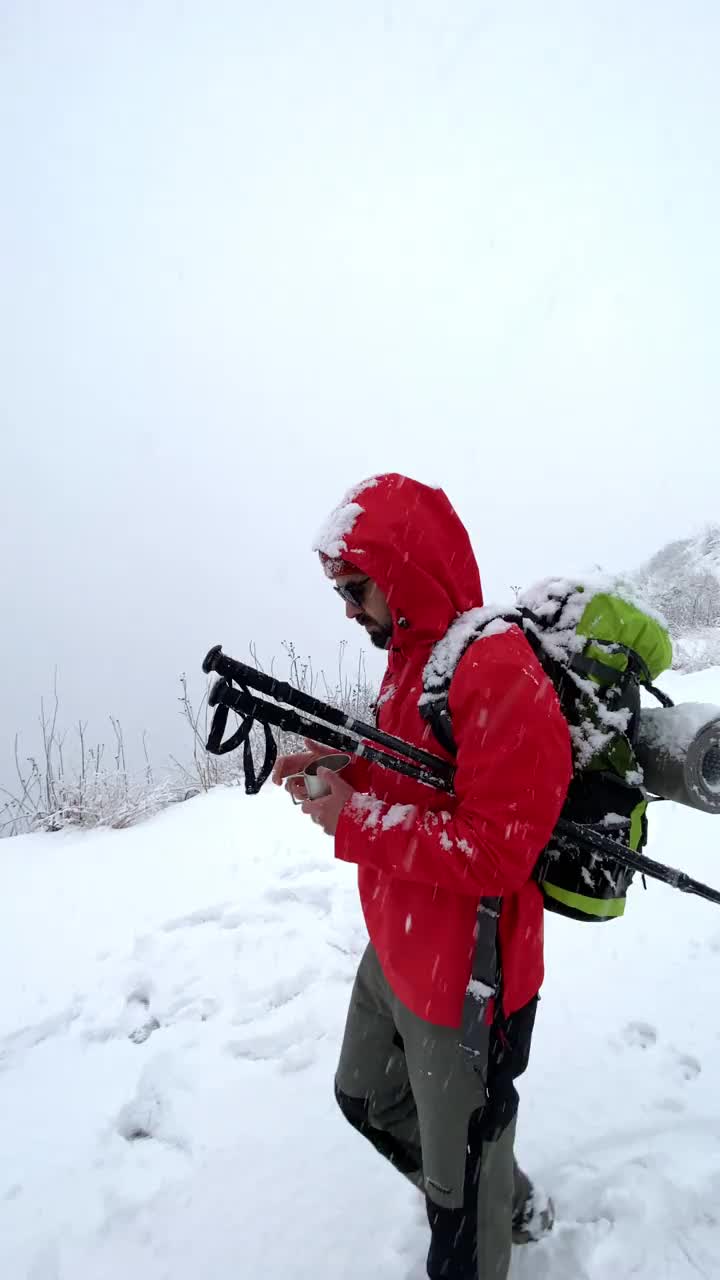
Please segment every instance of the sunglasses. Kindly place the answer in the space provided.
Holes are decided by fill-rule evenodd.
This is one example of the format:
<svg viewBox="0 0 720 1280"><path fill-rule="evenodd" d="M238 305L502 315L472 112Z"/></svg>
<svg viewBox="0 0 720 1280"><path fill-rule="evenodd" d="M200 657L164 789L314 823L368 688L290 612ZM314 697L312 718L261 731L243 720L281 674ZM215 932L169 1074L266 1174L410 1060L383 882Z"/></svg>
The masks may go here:
<svg viewBox="0 0 720 1280"><path fill-rule="evenodd" d="M358 609L362 609L365 595L366 595L370 582L370 577L363 580L343 585L337 585L333 588L343 601Z"/></svg>

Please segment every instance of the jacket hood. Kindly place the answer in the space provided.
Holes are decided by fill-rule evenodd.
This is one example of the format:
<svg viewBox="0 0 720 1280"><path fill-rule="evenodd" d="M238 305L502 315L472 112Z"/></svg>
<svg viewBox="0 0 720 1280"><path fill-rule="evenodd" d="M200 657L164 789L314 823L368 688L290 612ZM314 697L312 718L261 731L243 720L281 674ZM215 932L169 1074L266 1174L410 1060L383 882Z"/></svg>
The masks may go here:
<svg viewBox="0 0 720 1280"><path fill-rule="evenodd" d="M313 549L320 553L327 575L331 577L357 569L376 581L386 596L393 620L393 647L403 648L416 643L433 643L442 636L457 615L482 604L480 575L467 531L443 491L425 485L395 472L368 479L347 493L315 539Z"/></svg>

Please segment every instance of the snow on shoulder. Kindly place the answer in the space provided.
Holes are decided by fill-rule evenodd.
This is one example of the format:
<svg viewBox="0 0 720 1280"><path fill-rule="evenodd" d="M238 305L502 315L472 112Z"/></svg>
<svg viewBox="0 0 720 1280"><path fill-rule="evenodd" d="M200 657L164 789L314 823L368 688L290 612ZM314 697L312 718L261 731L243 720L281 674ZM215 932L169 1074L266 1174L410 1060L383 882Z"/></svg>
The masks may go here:
<svg viewBox="0 0 720 1280"><path fill-rule="evenodd" d="M522 629L531 628L550 656L566 665L584 644L584 638L577 636L576 627L592 595L619 590L618 584L608 579L578 581L556 577L548 577L520 593L513 604L487 605L469 610L456 618L445 635L435 646L425 668L423 682L425 691L420 703L431 701L444 692L464 652L473 640L501 634L509 629L515 618ZM547 631L540 625L534 625L528 615L534 616L540 624L546 622L554 624Z"/></svg>
<svg viewBox="0 0 720 1280"><path fill-rule="evenodd" d="M347 551L347 538L351 533L359 516L363 514L364 508L356 500L368 489L377 485L376 477L370 477L347 492L338 506L334 508L314 539L312 549L334 559L342 557Z"/></svg>
<svg viewBox="0 0 720 1280"><path fill-rule="evenodd" d="M430 701L444 691L468 645L476 638L500 634L510 628L511 622L507 620L517 611L511 606L489 605L475 608L457 616L442 639L434 646L424 671L423 680L424 693L420 697L420 706Z"/></svg>
<svg viewBox="0 0 720 1280"><path fill-rule="evenodd" d="M435 645L424 671L424 693L421 701L428 701L445 689L467 647L473 640L500 634L509 629L514 619L525 631L531 630L549 655L566 666L585 645L585 637L578 634L577 627L590 601L597 595L616 595L665 626L663 618L620 578L598 577L581 580L556 577L548 577L520 593L515 604L481 606L458 615L440 641Z"/></svg>

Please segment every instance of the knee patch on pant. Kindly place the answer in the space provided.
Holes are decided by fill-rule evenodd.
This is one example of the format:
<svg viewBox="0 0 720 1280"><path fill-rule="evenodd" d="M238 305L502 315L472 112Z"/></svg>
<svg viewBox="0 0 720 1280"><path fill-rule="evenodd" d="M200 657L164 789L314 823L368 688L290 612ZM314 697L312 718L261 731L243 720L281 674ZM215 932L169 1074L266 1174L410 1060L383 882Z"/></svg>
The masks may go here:
<svg viewBox="0 0 720 1280"><path fill-rule="evenodd" d="M367 1099L352 1097L341 1090L336 1079L334 1087L335 1098L343 1114L350 1124L361 1132L369 1125L369 1109Z"/></svg>
<svg viewBox="0 0 720 1280"><path fill-rule="evenodd" d="M353 1097L340 1089L336 1079L334 1089L336 1100L343 1114L350 1124L360 1132L383 1155L403 1174L412 1178L421 1172L421 1152L410 1149L389 1133L372 1125L369 1118L369 1099Z"/></svg>

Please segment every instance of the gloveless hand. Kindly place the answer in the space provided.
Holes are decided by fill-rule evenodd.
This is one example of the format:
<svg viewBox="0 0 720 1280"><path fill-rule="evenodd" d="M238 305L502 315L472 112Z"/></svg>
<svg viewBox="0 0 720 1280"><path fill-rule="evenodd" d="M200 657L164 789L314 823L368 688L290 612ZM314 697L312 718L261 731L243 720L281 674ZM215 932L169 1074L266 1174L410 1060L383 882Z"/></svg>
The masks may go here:
<svg viewBox="0 0 720 1280"><path fill-rule="evenodd" d="M302 805L302 812L308 815L326 834L334 836L336 831L340 815L346 803L355 793L355 789L335 771L320 767L317 771L317 777L331 788L329 794L313 800L306 797Z"/></svg>
<svg viewBox="0 0 720 1280"><path fill-rule="evenodd" d="M328 753L329 748L306 738L304 739L307 751L279 756L275 764L271 775L273 783L280 786L285 781L285 789L290 792L295 800L301 800L306 794L304 782L301 778L292 776L302 773L307 766L315 759Z"/></svg>

